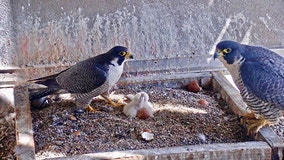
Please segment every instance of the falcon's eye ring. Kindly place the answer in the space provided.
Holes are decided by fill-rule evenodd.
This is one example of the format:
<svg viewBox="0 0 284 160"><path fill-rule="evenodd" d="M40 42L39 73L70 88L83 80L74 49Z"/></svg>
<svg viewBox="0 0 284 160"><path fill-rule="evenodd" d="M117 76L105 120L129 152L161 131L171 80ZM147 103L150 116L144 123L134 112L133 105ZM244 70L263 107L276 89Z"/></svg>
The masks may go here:
<svg viewBox="0 0 284 160"><path fill-rule="evenodd" d="M128 53L126 52L122 51L124 52L120 52L119 55L124 56Z"/></svg>
<svg viewBox="0 0 284 160"><path fill-rule="evenodd" d="M222 51L225 53L226 53L226 54L231 52L233 50L230 48L226 48Z"/></svg>

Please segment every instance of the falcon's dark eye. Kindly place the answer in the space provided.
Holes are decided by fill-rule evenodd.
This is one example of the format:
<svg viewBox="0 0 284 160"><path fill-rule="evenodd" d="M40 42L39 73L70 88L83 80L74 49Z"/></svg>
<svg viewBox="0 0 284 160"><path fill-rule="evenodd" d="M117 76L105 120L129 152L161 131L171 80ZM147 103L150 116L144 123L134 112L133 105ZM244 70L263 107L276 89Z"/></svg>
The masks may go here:
<svg viewBox="0 0 284 160"><path fill-rule="evenodd" d="M226 48L222 51L225 53L226 53L226 54L231 52L233 50L230 48Z"/></svg>
<svg viewBox="0 0 284 160"><path fill-rule="evenodd" d="M126 52L120 52L119 55L124 56L128 53Z"/></svg>

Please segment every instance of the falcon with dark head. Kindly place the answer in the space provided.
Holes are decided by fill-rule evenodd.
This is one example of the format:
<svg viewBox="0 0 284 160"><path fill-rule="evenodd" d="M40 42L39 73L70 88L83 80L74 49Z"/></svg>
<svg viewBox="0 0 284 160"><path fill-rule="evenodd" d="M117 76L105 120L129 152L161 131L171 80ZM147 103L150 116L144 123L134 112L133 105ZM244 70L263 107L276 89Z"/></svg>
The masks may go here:
<svg viewBox="0 0 284 160"><path fill-rule="evenodd" d="M113 102L109 97L109 91L113 86L120 78L123 71L124 63L128 60L133 58L133 57L126 47L120 46L115 46L107 52L103 54L90 58L80 62L73 66L59 73L45 77L32 80L29 82L33 82L47 86L48 87L30 95L30 101L38 100L46 96L57 92L63 89L69 92L74 95L77 107L87 109L90 111L94 111L90 105L92 98L101 95L105 99L113 106L121 106L121 104Z"/></svg>
<svg viewBox="0 0 284 160"><path fill-rule="evenodd" d="M248 130L248 134L253 134L258 132L260 128L266 125L272 125L277 124L284 110L284 58L272 51L268 49L260 47L241 44L233 41L222 41L217 44L214 59L217 58L221 61L231 74L234 81L239 90L242 97L251 111L250 113L243 115L245 122L249 124Z"/></svg>

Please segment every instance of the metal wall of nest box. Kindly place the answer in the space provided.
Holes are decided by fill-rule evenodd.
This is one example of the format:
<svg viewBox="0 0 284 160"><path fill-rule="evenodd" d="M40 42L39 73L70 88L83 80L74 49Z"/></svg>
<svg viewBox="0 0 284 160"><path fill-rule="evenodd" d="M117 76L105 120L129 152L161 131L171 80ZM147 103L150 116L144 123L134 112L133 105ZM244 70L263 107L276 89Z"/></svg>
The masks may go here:
<svg viewBox="0 0 284 160"><path fill-rule="evenodd" d="M211 71L225 70L221 63L212 59L216 44L221 40L229 39L252 45L257 45L272 49L276 49L278 53L283 54L284 40L284 10L283 12L284 2L280 0L238 1L231 0L223 1L216 1L212 0L204 1L169 0L161 1L157 0L135 1L122 0L116 1L70 1L2 0L0 4L0 66L1 84L2 88L13 86L29 79L44 76L61 71L65 68L74 64L79 61L105 52L115 45L127 46L134 55L136 59L126 64L124 73L120 83L137 83L145 81L153 81L207 77L212 77ZM282 145L272 147L271 152L280 155Z"/></svg>

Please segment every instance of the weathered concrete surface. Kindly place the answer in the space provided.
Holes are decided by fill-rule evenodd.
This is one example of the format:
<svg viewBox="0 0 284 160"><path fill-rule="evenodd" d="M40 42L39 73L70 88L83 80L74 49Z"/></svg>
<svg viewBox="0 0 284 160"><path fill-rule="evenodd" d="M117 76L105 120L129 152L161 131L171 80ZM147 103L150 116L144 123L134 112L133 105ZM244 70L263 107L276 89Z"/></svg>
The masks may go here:
<svg viewBox="0 0 284 160"><path fill-rule="evenodd" d="M22 67L46 67L69 66L79 61L106 51L115 45L126 45L135 55L135 61L130 62L126 67L125 71L129 73L166 72L194 72L218 69L223 66L218 61L212 62L211 59L214 48L217 42L224 39L229 39L270 48L284 48L284 0L260 0L256 1L238 0L207 0L202 1L196 0L191 1L183 0L145 0L141 1L123 0L89 0L77 1L67 0L63 1L59 0L40 1L34 0L10 0L11 4L15 39L15 51L10 54L16 56L12 60L7 54L1 55L1 59L5 59L6 63ZM9 12L1 7L1 14L4 10L9 18Z"/></svg>
<svg viewBox="0 0 284 160"><path fill-rule="evenodd" d="M15 60L16 55L13 51L13 33L11 9L10 0L1 0L0 3L0 70L5 67L6 68L11 68L11 65L16 64L18 63Z"/></svg>

